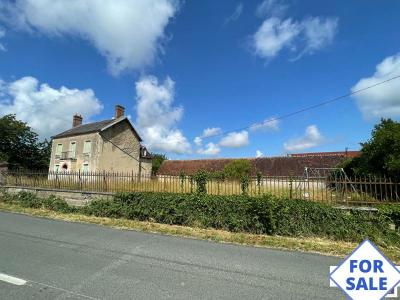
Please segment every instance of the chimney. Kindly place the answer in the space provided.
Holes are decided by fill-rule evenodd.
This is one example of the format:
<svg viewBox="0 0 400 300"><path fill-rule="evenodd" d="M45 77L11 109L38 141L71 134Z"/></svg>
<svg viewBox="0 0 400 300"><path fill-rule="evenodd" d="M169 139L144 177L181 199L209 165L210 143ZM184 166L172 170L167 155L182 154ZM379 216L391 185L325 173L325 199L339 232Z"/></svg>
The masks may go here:
<svg viewBox="0 0 400 300"><path fill-rule="evenodd" d="M72 126L75 127L76 127L82 124L82 121L83 119L81 115L75 114L73 117L73 122Z"/></svg>
<svg viewBox="0 0 400 300"><path fill-rule="evenodd" d="M120 105L116 105L115 108L115 117L116 119L121 117L124 116L125 107L124 109L124 107Z"/></svg>

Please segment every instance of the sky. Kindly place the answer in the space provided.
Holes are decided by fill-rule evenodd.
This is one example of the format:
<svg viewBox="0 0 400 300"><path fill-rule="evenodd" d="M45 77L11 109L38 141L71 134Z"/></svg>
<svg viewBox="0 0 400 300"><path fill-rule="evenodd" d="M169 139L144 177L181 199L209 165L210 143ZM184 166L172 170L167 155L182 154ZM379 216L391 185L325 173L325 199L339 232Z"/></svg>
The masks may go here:
<svg viewBox="0 0 400 300"><path fill-rule="evenodd" d="M129 118L141 136L145 145L154 153L164 153L171 159L278 156L302 152L357 150L369 137L374 125L382 118L400 119L400 78L324 106L287 118L276 120L281 116L321 102L365 88L400 74L400 2L395 0L379 1L299 1L260 0L256 1L168 0L2 0L0 4L0 116L11 113L28 124L43 140L70 128L73 114L83 115L84 123L113 118L115 104L123 105Z"/></svg>

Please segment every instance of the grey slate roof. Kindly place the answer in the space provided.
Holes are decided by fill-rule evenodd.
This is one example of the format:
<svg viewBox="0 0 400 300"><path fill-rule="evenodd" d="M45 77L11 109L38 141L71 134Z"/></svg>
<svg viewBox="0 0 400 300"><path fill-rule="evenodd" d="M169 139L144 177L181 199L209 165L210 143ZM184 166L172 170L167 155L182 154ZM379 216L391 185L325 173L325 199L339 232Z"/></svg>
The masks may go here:
<svg viewBox="0 0 400 300"><path fill-rule="evenodd" d="M116 120L112 119L108 119L110 120L106 120L80 125L76 127L72 128L54 136L52 136L53 140L55 138L59 138L78 135L90 133L99 131L104 127L110 124Z"/></svg>

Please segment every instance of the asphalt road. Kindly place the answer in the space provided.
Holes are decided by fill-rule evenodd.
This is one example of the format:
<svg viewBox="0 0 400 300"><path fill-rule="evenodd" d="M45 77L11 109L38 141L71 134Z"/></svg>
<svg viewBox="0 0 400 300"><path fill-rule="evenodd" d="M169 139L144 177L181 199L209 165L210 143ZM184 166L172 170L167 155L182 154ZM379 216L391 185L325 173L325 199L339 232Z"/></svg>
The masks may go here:
<svg viewBox="0 0 400 300"><path fill-rule="evenodd" d="M209 242L197 240L131 231L117 230L94 225L71 223L0 212L0 274L0 299L209 299L344 299L338 289L329 287L329 266L338 264L338 259L325 256ZM4 274L24 280L21 285L4 281Z"/></svg>

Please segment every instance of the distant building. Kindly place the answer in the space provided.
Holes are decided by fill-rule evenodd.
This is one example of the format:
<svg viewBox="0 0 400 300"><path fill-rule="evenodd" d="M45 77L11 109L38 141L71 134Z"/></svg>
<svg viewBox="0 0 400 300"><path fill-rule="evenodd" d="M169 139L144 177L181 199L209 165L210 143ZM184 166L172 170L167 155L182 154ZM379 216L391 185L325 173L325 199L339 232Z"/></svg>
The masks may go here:
<svg viewBox="0 0 400 300"><path fill-rule="evenodd" d="M346 152L307 153L295 154L285 157L272 157L250 158L244 158L250 162L252 167L251 171L253 176L258 172L262 173L265 176L303 176L305 167L314 168L334 168L347 157L356 156L355 151L348 151L346 157ZM224 159L210 159L188 160L165 160L160 167L158 171L158 175L169 175L178 176L182 170L187 176L194 174L199 170L203 170L210 172L223 171L226 164L238 159L229 158Z"/></svg>
<svg viewBox="0 0 400 300"><path fill-rule="evenodd" d="M359 151L339 151L337 152L318 152L302 153L288 154L288 157L312 157L319 156L323 157L330 156L336 156L348 158L351 158L360 156L361 152Z"/></svg>
<svg viewBox="0 0 400 300"><path fill-rule="evenodd" d="M79 171L85 172L96 171L123 172L131 172L135 174L146 175L150 175L152 166L152 157L145 147L140 144L142 140L134 128L129 120L124 114L124 107L117 105L115 109L115 114L114 118L97 122L82 124L83 118L77 114L73 116L72 128L56 135L52 137L52 149L49 170L54 171L70 172Z"/></svg>

